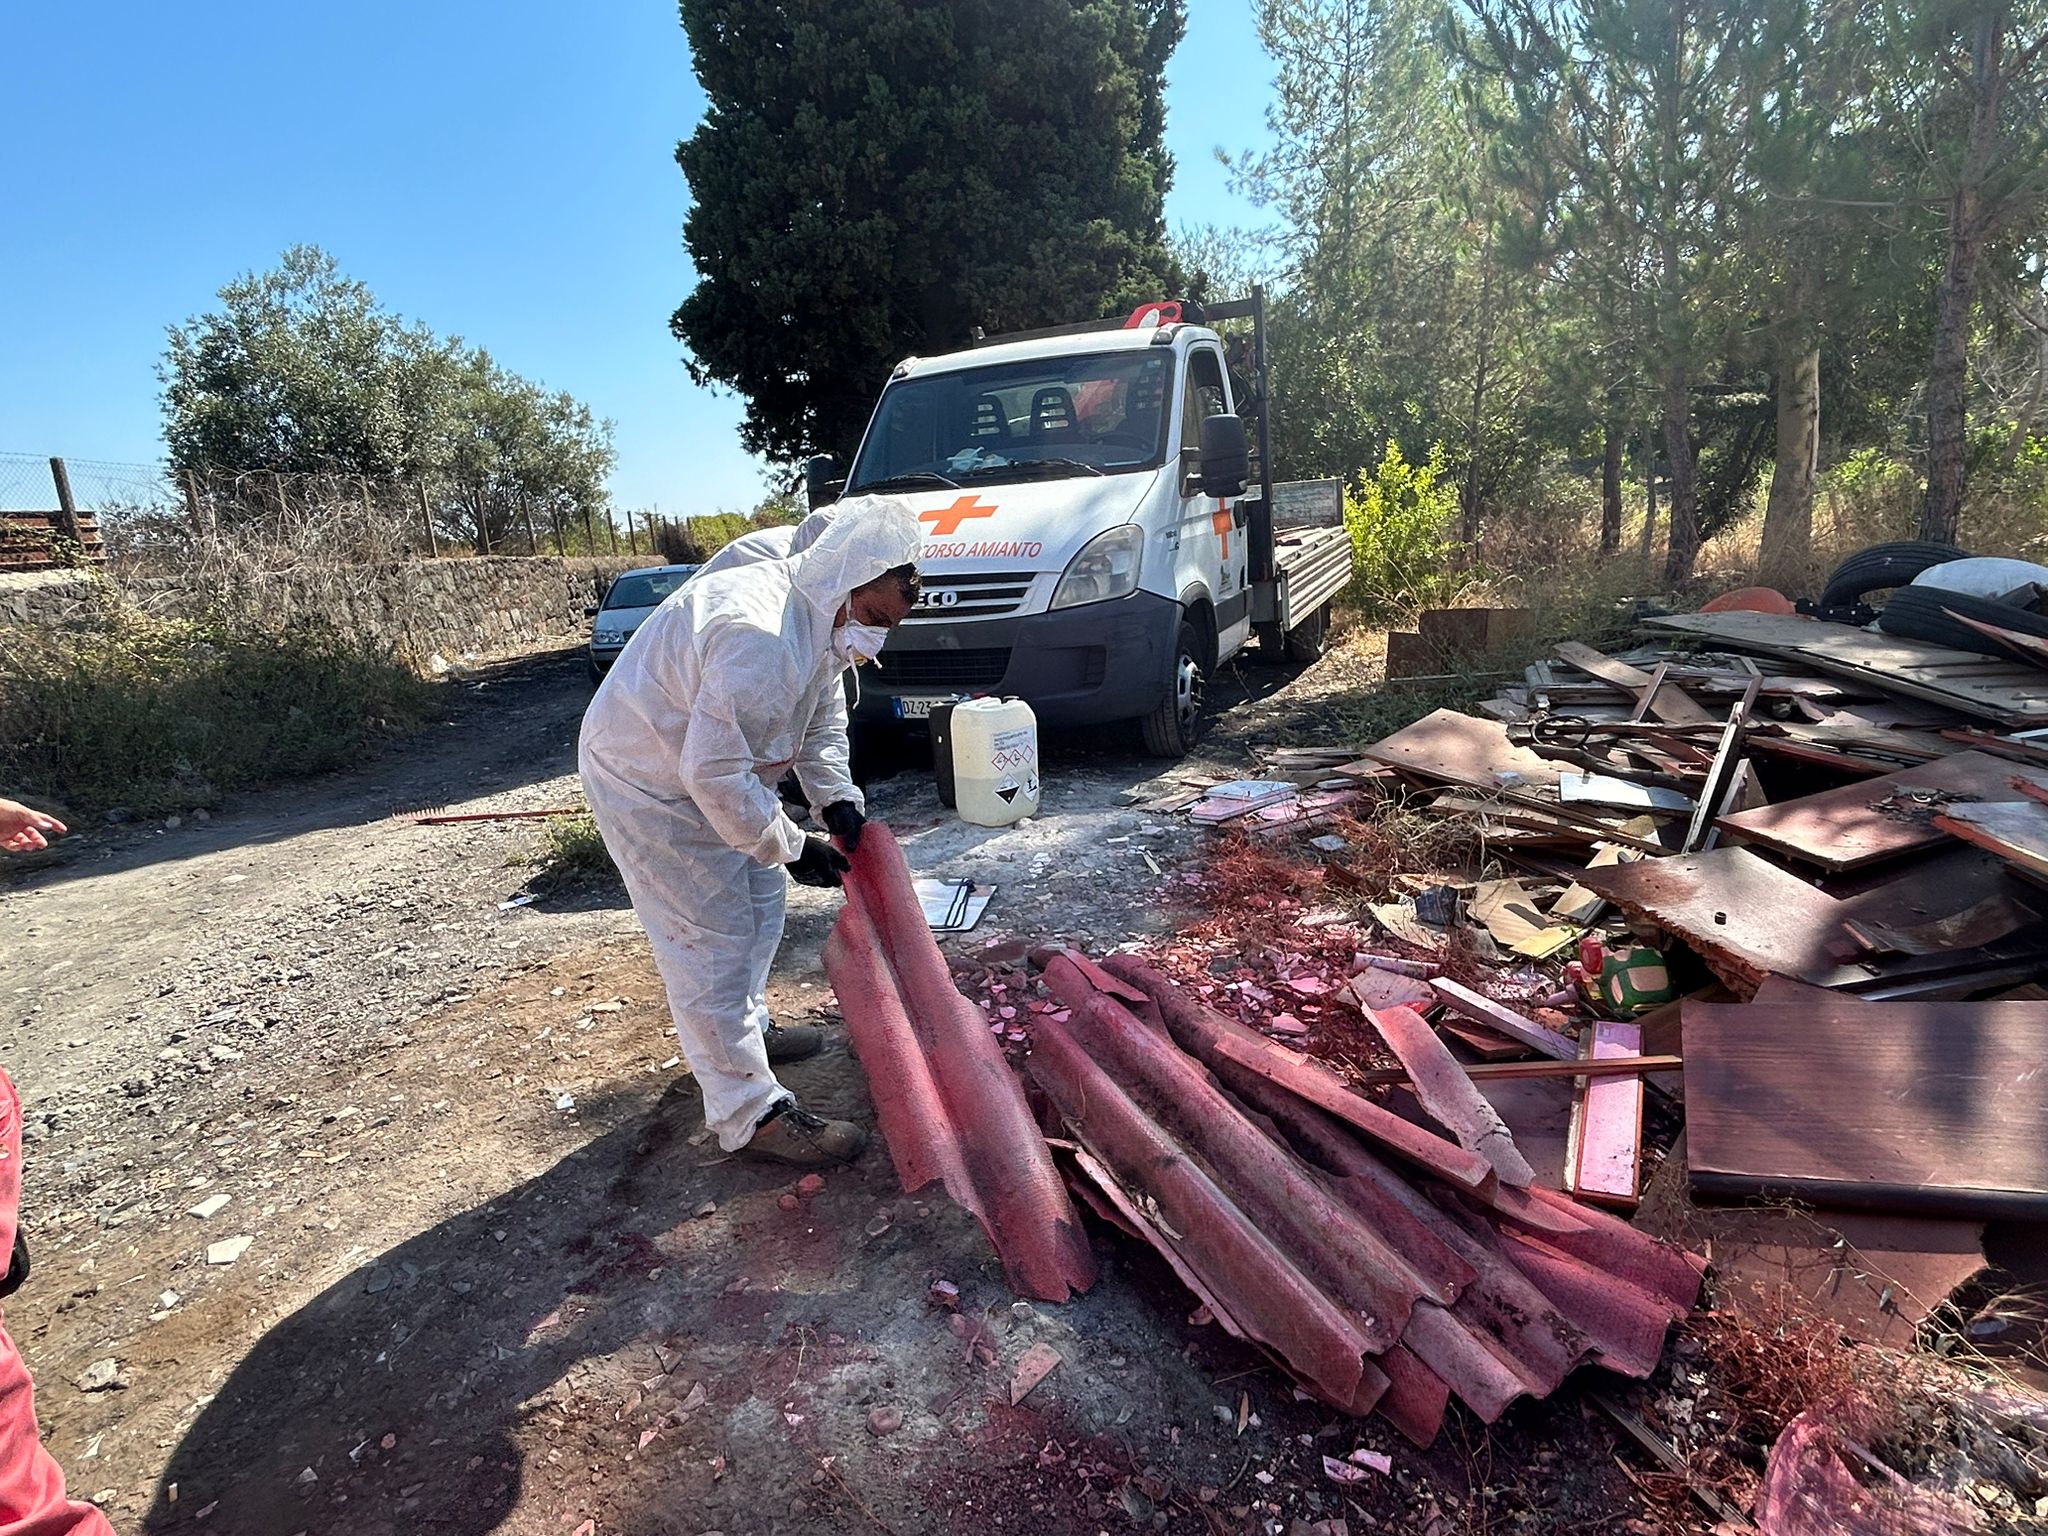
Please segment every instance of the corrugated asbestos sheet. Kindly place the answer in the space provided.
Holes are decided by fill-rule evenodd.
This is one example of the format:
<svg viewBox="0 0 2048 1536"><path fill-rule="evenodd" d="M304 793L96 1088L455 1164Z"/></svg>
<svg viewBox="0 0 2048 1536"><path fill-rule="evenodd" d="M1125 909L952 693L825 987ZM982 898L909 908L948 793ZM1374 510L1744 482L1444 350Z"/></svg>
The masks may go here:
<svg viewBox="0 0 2048 1536"><path fill-rule="evenodd" d="M1503 1188L1491 1170L1478 1189L1444 1176L1471 1158L1458 1144L1412 1129L1442 1147L1390 1146L1291 1087L1286 1074L1246 1065L1267 1042L1180 992L1158 972L1125 956L1094 964L1066 953L1050 959L1045 978L1072 1015L1037 1023L1030 1068L1083 1150L1076 1162L1092 1205L1155 1247L1228 1331L1262 1345L1317 1397L1355 1413L1379 1412L1419 1445L1434 1438L1452 1394L1490 1423L1518 1397L1548 1395L1576 1365L1592 1362L1641 1378L1656 1368L1669 1326L1692 1308L1704 1270L1700 1262L1609 1215L1542 1188Z"/></svg>
<svg viewBox="0 0 2048 1536"><path fill-rule="evenodd" d="M885 823L868 822L846 881L847 902L825 948L825 966L872 1090L879 1123L905 1190L914 1190L938 1178L955 1201L974 1213L994 1244L1013 1289L1032 1298L1061 1301L1093 1284L1097 1273L1087 1240L1015 1075L1011 1072L981 1010L956 990L914 894L903 854Z"/></svg>

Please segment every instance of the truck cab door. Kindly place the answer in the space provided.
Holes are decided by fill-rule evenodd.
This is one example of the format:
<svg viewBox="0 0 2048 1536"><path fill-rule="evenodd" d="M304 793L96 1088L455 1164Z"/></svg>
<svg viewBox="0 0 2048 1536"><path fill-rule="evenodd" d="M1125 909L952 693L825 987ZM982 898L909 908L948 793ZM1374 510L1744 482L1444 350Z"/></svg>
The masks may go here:
<svg viewBox="0 0 2048 1536"><path fill-rule="evenodd" d="M1179 489L1181 496L1181 588L1199 584L1211 591L1216 605L1219 661L1242 647L1250 632L1250 596L1247 584L1248 550L1240 513L1234 502L1201 495L1195 477L1199 467L1200 425L1206 417L1229 413L1230 403L1220 348L1200 342L1189 351L1184 377L1179 444Z"/></svg>

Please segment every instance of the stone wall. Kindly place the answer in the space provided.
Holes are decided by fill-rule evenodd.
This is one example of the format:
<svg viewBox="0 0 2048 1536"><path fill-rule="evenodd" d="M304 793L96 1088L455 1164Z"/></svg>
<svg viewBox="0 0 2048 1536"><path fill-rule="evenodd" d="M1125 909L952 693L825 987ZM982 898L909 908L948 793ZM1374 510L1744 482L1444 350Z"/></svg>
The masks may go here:
<svg viewBox="0 0 2048 1536"><path fill-rule="evenodd" d="M652 558L485 557L343 566L312 566L255 576L234 595L237 611L274 615L280 623L315 612L343 631L389 648L426 668L437 655L447 661L519 650L586 636L590 625L584 611L620 571L659 562ZM45 572L0 578L0 623L57 627L91 620L113 592L140 609L161 617L198 617L218 599L218 588L194 576L109 583L87 572Z"/></svg>
<svg viewBox="0 0 2048 1536"><path fill-rule="evenodd" d="M29 572L0 573L0 626L55 628L91 621L103 612L112 595L106 583L91 572L72 569L48 569Z"/></svg>

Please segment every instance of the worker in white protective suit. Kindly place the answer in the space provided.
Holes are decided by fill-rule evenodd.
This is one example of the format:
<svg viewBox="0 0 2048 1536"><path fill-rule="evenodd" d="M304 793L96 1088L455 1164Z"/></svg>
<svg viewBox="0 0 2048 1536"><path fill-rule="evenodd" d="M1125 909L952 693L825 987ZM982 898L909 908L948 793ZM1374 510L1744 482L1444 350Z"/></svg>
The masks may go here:
<svg viewBox="0 0 2048 1536"><path fill-rule="evenodd" d="M701 574L678 590L645 621L601 685L583 720L578 763L592 812L651 942L683 1051L703 1094L707 1123L725 1151L809 1166L848 1160L866 1140L859 1126L810 1115L777 1080L770 1064L815 1054L823 1043L815 1027L774 1025L764 994L782 932L787 879L836 887L848 861L824 837L803 832L782 808L773 786L792 766L813 811L846 848L858 846L865 799L850 778L843 671L873 657L916 602L919 525L907 509L876 497L838 503L828 526L803 553Z"/></svg>
<svg viewBox="0 0 2048 1536"><path fill-rule="evenodd" d="M815 543L837 514L838 506L834 504L811 513L797 524L773 526L752 531L729 542L698 569L695 576L699 577L771 559L787 558L805 552Z"/></svg>

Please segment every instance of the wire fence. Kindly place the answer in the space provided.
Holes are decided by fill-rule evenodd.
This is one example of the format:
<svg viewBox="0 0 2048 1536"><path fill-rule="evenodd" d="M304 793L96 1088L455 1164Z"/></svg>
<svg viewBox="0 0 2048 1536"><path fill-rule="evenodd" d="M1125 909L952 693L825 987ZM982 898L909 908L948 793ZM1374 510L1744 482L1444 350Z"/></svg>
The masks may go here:
<svg viewBox="0 0 2048 1536"><path fill-rule="evenodd" d="M472 486L437 479L222 469L172 471L165 465L0 452L0 521L12 569L73 563L82 556L101 557L124 571L148 575L187 569L212 545L227 542L270 566L312 559L349 563L461 556L652 556L685 561L706 542L705 519L679 520L582 503L499 484Z"/></svg>

